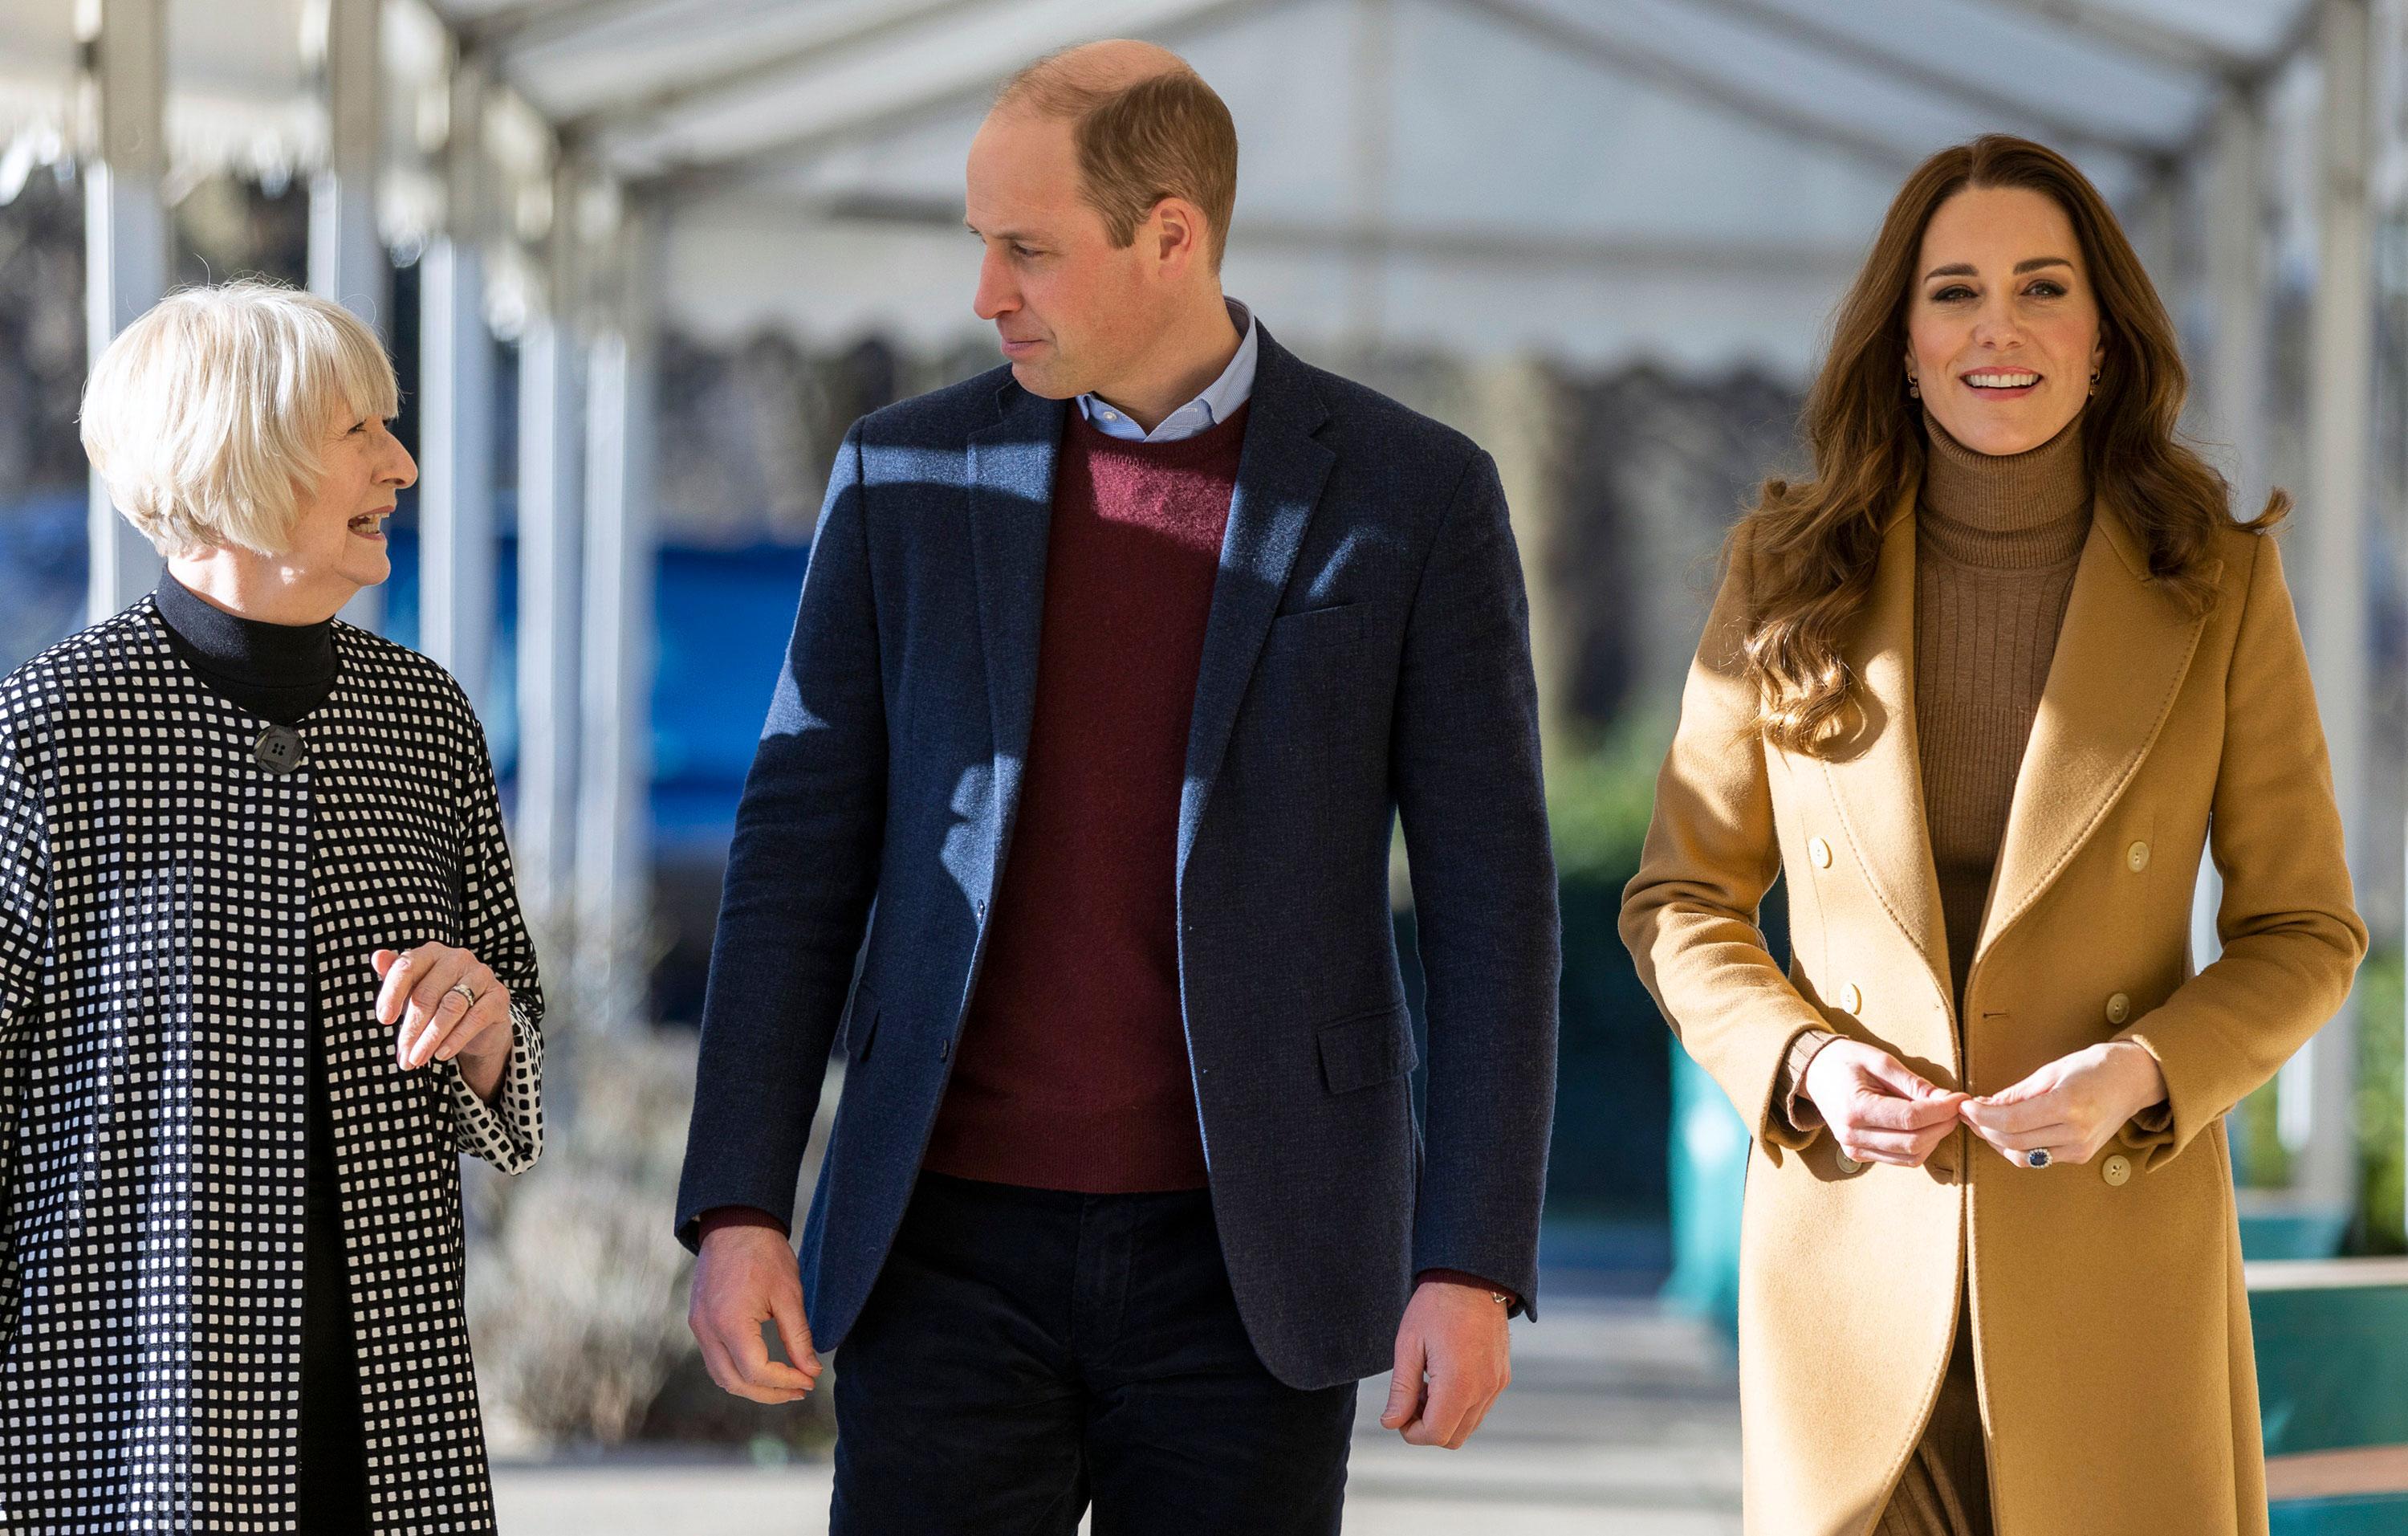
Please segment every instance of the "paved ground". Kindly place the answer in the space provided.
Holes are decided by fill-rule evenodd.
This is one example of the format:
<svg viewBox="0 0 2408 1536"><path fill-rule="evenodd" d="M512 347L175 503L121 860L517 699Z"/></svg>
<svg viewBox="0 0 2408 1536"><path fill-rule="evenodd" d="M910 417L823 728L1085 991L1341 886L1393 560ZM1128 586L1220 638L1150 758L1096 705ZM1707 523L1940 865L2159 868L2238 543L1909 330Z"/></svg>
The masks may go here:
<svg viewBox="0 0 2408 1536"><path fill-rule="evenodd" d="M1736 1387L1722 1352L1700 1330L1641 1303L1561 1300L1549 1305L1543 1326L1516 1329L1516 1381L1470 1447L1454 1454L1406 1447L1375 1424L1384 1383L1367 1389L1350 1472L1349 1536L1740 1536ZM738 1464L616 1461L600 1465L501 1465L494 1475L503 1536L814 1536L824 1531L828 1486L824 1466L763 1469Z"/></svg>

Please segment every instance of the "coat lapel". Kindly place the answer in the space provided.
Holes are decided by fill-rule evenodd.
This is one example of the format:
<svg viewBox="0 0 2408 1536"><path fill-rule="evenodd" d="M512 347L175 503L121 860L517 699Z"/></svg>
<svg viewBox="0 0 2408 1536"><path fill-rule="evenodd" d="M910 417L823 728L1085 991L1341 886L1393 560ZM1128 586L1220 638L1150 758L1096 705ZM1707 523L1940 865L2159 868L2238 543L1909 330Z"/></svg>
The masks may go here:
<svg viewBox="0 0 2408 1536"><path fill-rule="evenodd" d="M1924 807L1914 721L1915 492L1911 488L1894 508L1885 527L1870 597L1842 653L1856 686L1857 722L1820 757L1845 833L1889 915L1922 955L1943 996L1953 996L1938 883Z"/></svg>
<svg viewBox="0 0 2408 1536"><path fill-rule="evenodd" d="M1196 692L1182 791L1178 855L1182 874L1259 653L1296 561L1312 513L1336 455L1312 436L1328 417L1305 367L1263 330L1258 337L1259 359L1231 508L1210 610Z"/></svg>
<svg viewBox="0 0 2408 1536"><path fill-rule="evenodd" d="M1031 728L1041 626L1054 479L1066 405L1008 384L998 392L999 420L970 437L968 455L971 539L993 725L998 825L1008 825L1016 805Z"/></svg>
<svg viewBox="0 0 2408 1536"><path fill-rule="evenodd" d="M2069 603L2016 782L1974 958L1976 962L2052 883L2128 784L2170 713L2205 626L2207 614L2192 615L2149 581L2146 552L2121 515L2102 497L2079 563Z"/></svg>

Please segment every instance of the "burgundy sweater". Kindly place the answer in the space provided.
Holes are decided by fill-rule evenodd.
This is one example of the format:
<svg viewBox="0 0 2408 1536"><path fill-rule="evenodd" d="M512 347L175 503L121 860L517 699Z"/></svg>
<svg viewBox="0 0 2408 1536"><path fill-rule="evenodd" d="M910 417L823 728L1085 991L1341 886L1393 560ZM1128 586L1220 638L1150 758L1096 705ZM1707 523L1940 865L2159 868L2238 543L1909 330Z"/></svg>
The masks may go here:
<svg viewBox="0 0 2408 1536"><path fill-rule="evenodd" d="M1107 1194L1199 1188L1207 1183L1178 986L1175 868L1178 820L1195 687L1247 417L1246 409L1185 440L1152 444L1116 440L1068 411L1055 476L1032 726L1017 817L993 907L986 955L924 1167L955 1176L1049 1189Z"/></svg>

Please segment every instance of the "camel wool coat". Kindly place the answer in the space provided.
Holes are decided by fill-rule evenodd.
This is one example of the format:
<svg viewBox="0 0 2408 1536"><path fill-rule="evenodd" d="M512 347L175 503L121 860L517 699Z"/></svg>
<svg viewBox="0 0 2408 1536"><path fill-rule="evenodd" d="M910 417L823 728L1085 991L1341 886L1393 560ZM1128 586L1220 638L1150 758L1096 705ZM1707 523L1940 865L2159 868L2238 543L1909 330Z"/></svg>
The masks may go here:
<svg viewBox="0 0 2408 1536"><path fill-rule="evenodd" d="M1850 729L1818 756L1775 749L1748 726L1756 699L1740 663L1752 609L1753 561L1736 551L1688 680L1640 871L1626 891L1622 934L1673 1028L1754 1128L1743 1217L1740 1330L1746 1530L1753 1536L1858 1536L1872 1527L1917 1442L1946 1368L1967 1275L1998 1536L2264 1533L2268 1524L2253 1354L2223 1117L2337 1011L2364 951L2309 670L2274 540L2232 526L2214 537L2214 604L2196 616L2148 578L2144 547L2105 497L2098 505L2027 750L1957 1018L1914 741L1914 495L1910 487L1886 524L1873 591L1842 642L1857 701ZM1799 1135L1771 1102L1779 1067L1798 1034L1819 1027L1880 1046L1937 1084L1993 1093L2060 1056L2111 1039L2138 1041L2163 1068L2169 1102L2128 1124L2089 1164L2023 1169L1961 1129L1921 1169L1854 1164L1824 1131ZM2188 919L2203 847L2221 871L2220 957L2193 974ZM1787 871L1792 965L1777 968L1756 924L1760 897Z"/></svg>

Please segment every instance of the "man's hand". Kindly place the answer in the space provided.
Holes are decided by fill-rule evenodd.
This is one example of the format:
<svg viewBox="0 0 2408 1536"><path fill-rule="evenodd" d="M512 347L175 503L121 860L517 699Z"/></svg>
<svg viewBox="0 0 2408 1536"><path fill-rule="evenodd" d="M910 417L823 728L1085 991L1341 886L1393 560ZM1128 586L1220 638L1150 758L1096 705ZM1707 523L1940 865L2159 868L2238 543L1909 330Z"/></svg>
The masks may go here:
<svg viewBox="0 0 2408 1536"><path fill-rule="evenodd" d="M797 1259L782 1233L767 1227L736 1224L710 1231L703 1240L691 1292L689 1321L712 1380L726 1392L759 1402L776 1404L801 1400L814 1386L824 1368L814 1350L805 1314ZM774 1320L790 1364L770 1360L762 1331L762 1324Z"/></svg>
<svg viewBox="0 0 2408 1536"><path fill-rule="evenodd" d="M1398 1431L1408 1443L1461 1448L1511 1380L1507 1308L1493 1300L1488 1288L1431 1278L1418 1285L1398 1328L1391 1389L1381 1425Z"/></svg>
<svg viewBox="0 0 2408 1536"><path fill-rule="evenodd" d="M2018 1166L2031 1167L2031 1153L2045 1149L2050 1162L2086 1163L2132 1116L2166 1099L2168 1090L2161 1069L2146 1048L2127 1040L2090 1046L2046 1064L2021 1082L1996 1094L1965 1100L1960 1114L1974 1132Z"/></svg>
<svg viewBox="0 0 2408 1536"><path fill-rule="evenodd" d="M1802 1085L1844 1154L1858 1161L1918 1168L1955 1128L1965 1094L1939 1089L1879 1048L1843 1038L1830 1041L1814 1054Z"/></svg>

